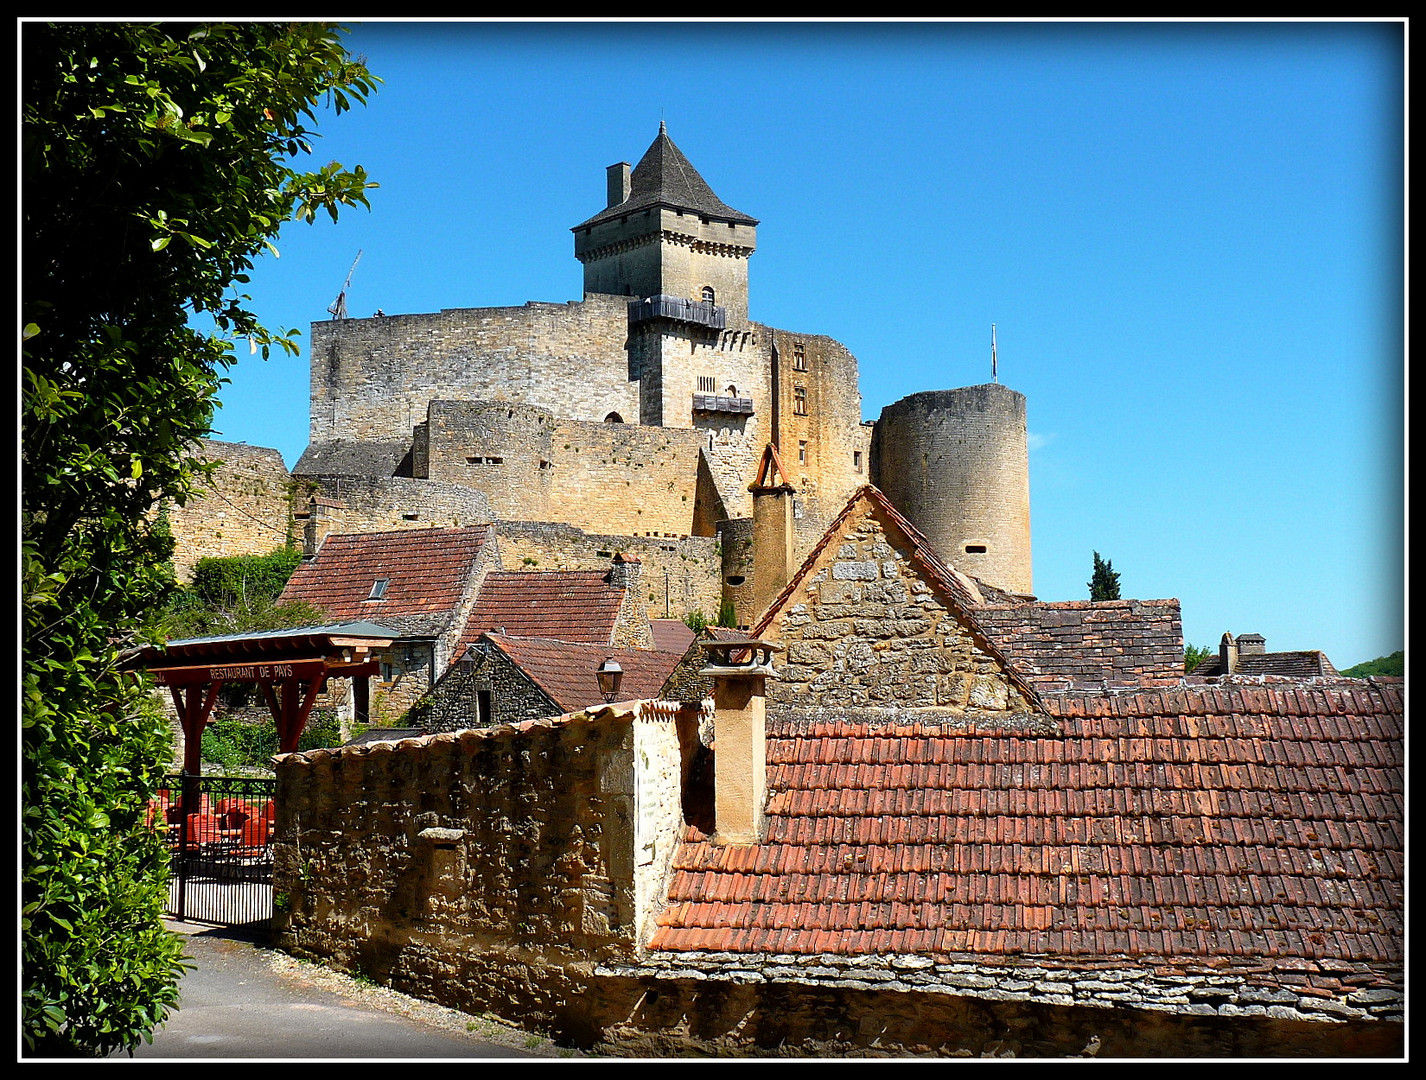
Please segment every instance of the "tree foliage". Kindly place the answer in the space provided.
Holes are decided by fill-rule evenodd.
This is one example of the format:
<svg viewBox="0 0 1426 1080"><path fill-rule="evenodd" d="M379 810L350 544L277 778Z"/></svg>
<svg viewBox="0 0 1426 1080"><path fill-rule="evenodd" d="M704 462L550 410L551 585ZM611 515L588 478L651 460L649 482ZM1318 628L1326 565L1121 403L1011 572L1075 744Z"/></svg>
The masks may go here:
<svg viewBox="0 0 1426 1080"><path fill-rule="evenodd" d="M271 348L296 351L291 333L265 329L237 288L283 223L366 203L367 176L334 163L304 172L293 164L310 149L315 112L363 102L376 83L364 65L347 57L335 27L314 24L170 25L29 23L21 33L22 387L22 1033L27 1054L106 1054L146 1039L176 1001L181 946L161 925L167 863L143 819L149 793L167 761L167 725L137 680L119 670L123 649L151 632L153 616L174 585L166 566L172 544L155 509L167 500L182 504L202 474L191 450L211 429L215 396L238 339L267 356ZM212 321L213 335L192 328L194 316Z"/></svg>
<svg viewBox="0 0 1426 1080"><path fill-rule="evenodd" d="M1216 655L1216 650L1208 646L1197 646L1186 643L1184 651L1184 674L1190 673L1204 661L1211 656Z"/></svg>
<svg viewBox="0 0 1426 1080"><path fill-rule="evenodd" d="M1383 676L1400 677L1404 676L1404 650L1399 650L1394 653L1355 665L1340 672L1343 676L1354 678L1365 678L1373 676Z"/></svg>
<svg viewBox="0 0 1426 1080"><path fill-rule="evenodd" d="M278 603L278 597L302 558L300 549L285 546L265 555L201 558L195 565L191 586L175 590L163 617L163 634L170 639L255 632L321 624L325 618L320 609L306 602Z"/></svg>
<svg viewBox="0 0 1426 1080"><path fill-rule="evenodd" d="M1090 601L1096 602L1120 599L1119 574L1113 570L1111 561L1102 559L1096 550L1093 554L1093 574L1088 586L1090 593Z"/></svg>

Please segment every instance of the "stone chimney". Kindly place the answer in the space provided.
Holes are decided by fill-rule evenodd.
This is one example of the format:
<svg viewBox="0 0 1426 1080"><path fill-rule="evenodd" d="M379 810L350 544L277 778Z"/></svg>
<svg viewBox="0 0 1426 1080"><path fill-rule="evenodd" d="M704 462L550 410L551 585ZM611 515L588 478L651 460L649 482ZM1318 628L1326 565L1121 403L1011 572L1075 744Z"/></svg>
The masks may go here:
<svg viewBox="0 0 1426 1080"><path fill-rule="evenodd" d="M1262 635L1254 633L1241 634L1236 640L1238 651L1240 656L1265 654L1265 639Z"/></svg>
<svg viewBox="0 0 1426 1080"><path fill-rule="evenodd" d="M607 183L608 207L612 208L621 204L629 198L631 190L631 165L625 161L607 167Z"/></svg>
<svg viewBox="0 0 1426 1080"><path fill-rule="evenodd" d="M753 497L752 555L753 583L750 624L756 622L789 581L794 569L794 489L783 469L776 448L768 443L755 482L748 488Z"/></svg>
<svg viewBox="0 0 1426 1080"><path fill-rule="evenodd" d="M1238 670L1239 648L1237 644L1230 633L1225 632L1220 641L1220 674L1236 674Z"/></svg>
<svg viewBox="0 0 1426 1080"><path fill-rule="evenodd" d="M777 647L758 639L740 638L729 640L707 639L700 644L711 656L700 674L712 678L714 689L714 843L722 845L746 845L760 842L764 835L766 803L765 725L766 713L765 683L768 677L776 674L771 664L771 652Z"/></svg>
<svg viewBox="0 0 1426 1080"><path fill-rule="evenodd" d="M339 532L344 520L345 503L318 495L311 498L303 530L303 560L310 560L314 558L326 536L334 532Z"/></svg>
<svg viewBox="0 0 1426 1080"><path fill-rule="evenodd" d="M615 555L607 579L611 587L624 589L624 595L613 631L611 646L651 650L654 645L652 627L649 621L642 585L642 563L639 556L620 552Z"/></svg>

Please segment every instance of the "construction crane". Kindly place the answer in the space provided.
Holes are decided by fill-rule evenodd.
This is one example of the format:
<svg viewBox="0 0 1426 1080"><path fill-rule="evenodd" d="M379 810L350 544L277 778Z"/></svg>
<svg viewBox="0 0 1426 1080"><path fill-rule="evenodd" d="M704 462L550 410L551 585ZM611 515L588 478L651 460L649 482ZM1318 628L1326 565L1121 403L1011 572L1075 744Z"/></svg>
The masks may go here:
<svg viewBox="0 0 1426 1080"><path fill-rule="evenodd" d="M327 310L337 320L344 320L348 318L348 311L346 301L347 293L351 283L352 277L362 255L360 248L352 264L342 288L337 297Z"/></svg>

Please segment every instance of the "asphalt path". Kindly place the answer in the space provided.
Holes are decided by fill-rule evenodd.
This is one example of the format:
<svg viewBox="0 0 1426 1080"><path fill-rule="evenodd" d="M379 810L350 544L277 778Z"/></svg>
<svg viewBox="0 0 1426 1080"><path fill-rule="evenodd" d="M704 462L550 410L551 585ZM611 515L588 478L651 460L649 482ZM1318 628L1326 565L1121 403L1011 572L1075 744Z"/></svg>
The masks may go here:
<svg viewBox="0 0 1426 1080"><path fill-rule="evenodd" d="M174 921L169 927L185 935L188 963L195 965L180 982L181 1004L149 1043L136 1048L134 1058L247 1059L517 1059L570 1056L545 1040L483 1017L474 1017L413 999L286 956L233 931Z"/></svg>

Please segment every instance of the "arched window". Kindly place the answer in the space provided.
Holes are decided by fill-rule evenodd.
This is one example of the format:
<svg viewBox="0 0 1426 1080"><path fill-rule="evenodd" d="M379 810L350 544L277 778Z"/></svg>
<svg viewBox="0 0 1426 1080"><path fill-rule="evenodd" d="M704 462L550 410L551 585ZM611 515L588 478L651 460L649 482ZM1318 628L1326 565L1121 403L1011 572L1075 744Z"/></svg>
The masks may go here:
<svg viewBox="0 0 1426 1080"><path fill-rule="evenodd" d="M710 285L705 285L701 291L701 298L703 302L710 304L714 304L716 299L715 289Z"/></svg>
<svg viewBox="0 0 1426 1080"><path fill-rule="evenodd" d="M618 412L610 412L604 419L604 423L617 424L621 424L626 423Z"/></svg>

